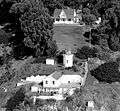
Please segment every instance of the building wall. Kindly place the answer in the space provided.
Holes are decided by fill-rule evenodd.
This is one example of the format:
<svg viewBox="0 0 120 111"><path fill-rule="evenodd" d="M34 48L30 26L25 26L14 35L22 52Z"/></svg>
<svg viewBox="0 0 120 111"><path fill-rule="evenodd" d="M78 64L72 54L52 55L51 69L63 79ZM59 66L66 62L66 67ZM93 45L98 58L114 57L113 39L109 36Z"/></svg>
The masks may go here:
<svg viewBox="0 0 120 111"><path fill-rule="evenodd" d="M59 16L61 17L59 18L67 18L66 14L65 14L64 10L62 10Z"/></svg>
<svg viewBox="0 0 120 111"><path fill-rule="evenodd" d="M46 64L49 65L55 65L55 60L53 59L46 59Z"/></svg>
<svg viewBox="0 0 120 111"><path fill-rule="evenodd" d="M82 77L79 75L62 75L62 77L61 77L57 80L52 77L47 77L47 78L43 80L43 87L49 87L53 88L58 87L62 84L73 83L81 83L82 81ZM53 82L54 80L54 84Z"/></svg>
<svg viewBox="0 0 120 111"><path fill-rule="evenodd" d="M68 54L64 54L63 57L63 62L65 67L72 67L73 65L73 54L67 55Z"/></svg>
<svg viewBox="0 0 120 111"><path fill-rule="evenodd" d="M58 21L55 21L54 24L74 24L74 23L73 19L72 21L67 21L69 20L65 21L60 21L62 20Z"/></svg>
<svg viewBox="0 0 120 111"><path fill-rule="evenodd" d="M52 77L50 76L47 77L47 78L43 80L43 87L52 87L50 88L54 87L58 87L60 84L60 82Z"/></svg>
<svg viewBox="0 0 120 111"><path fill-rule="evenodd" d="M59 22L58 20L57 22L55 17L55 21L54 24L74 24L75 23L75 19L77 18L67 18L66 13L65 14L64 10L62 10L59 16L60 18ZM74 10L74 17L77 15L75 9ZM65 19L65 21L61 20L64 19ZM71 21L67 20L70 19L71 19Z"/></svg>
<svg viewBox="0 0 120 111"><path fill-rule="evenodd" d="M46 76L40 76L39 75L35 76L27 77L26 80L27 81L39 83L43 81L44 78L45 80Z"/></svg>
<svg viewBox="0 0 120 111"><path fill-rule="evenodd" d="M69 83L78 83L82 81L82 79L80 75L64 75L59 79L60 83L64 84Z"/></svg>

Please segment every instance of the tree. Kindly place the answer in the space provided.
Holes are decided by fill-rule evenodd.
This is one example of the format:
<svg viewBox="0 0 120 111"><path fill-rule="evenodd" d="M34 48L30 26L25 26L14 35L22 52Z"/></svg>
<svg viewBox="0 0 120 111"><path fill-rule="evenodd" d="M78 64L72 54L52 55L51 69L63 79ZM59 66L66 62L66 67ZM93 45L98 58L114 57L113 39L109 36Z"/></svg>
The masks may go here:
<svg viewBox="0 0 120 111"><path fill-rule="evenodd" d="M92 0L88 1L84 1L85 5L83 5L83 8L89 8L90 11L86 10L89 12L91 12L91 14L93 14L97 17L101 16L100 17L102 18L102 22L100 24L96 29L92 31L91 36L93 41L91 42L94 44L100 45L101 48L101 46L104 47L109 47L111 50L116 51L120 50L119 35L120 31L118 30L120 29L119 24L119 20L120 16L119 11L120 13L120 4L119 6L120 2L117 0L98 0L96 3L96 0ZM84 18L88 18L90 17L86 17Z"/></svg>
<svg viewBox="0 0 120 111"><path fill-rule="evenodd" d="M76 56L81 59L86 59L90 58L97 57L98 50L95 48L91 48L88 46L83 46L80 50L78 47L77 51Z"/></svg>
<svg viewBox="0 0 120 111"><path fill-rule="evenodd" d="M6 111L13 111L13 109L15 109L18 105L24 101L25 96L25 92L24 88L20 88L7 102L6 107Z"/></svg>
<svg viewBox="0 0 120 111"><path fill-rule="evenodd" d="M97 79L102 82L113 83L111 82L116 82L120 81L119 77L120 79L120 73L118 69L119 64L116 62L107 62L109 63L105 63L100 66L97 68L91 71L90 71L92 76L93 76Z"/></svg>
<svg viewBox="0 0 120 111"><path fill-rule="evenodd" d="M87 8L83 8L83 12L82 19L84 23L85 21L86 25L92 25L92 23L96 20L96 16L93 14L91 14L90 10Z"/></svg>
<svg viewBox="0 0 120 111"><path fill-rule="evenodd" d="M0 62L1 65L6 64L7 64L10 59L12 59L12 47L9 46L4 44L0 44L0 54L1 64Z"/></svg>
<svg viewBox="0 0 120 111"><path fill-rule="evenodd" d="M53 21L49 14L47 9L45 9L41 1L33 0L28 0L30 1L25 0L25 1L17 3L12 6L11 11L12 12L16 13L16 15L20 21L21 25L21 28L25 35L24 42L26 46L34 49L36 53L36 56L45 56L50 54L52 55L56 49L57 49L55 44L57 44L52 40L53 32Z"/></svg>
<svg viewBox="0 0 120 111"><path fill-rule="evenodd" d="M7 33L2 29L0 29L0 44L8 44L9 42L9 38L10 38L12 34L11 33Z"/></svg>

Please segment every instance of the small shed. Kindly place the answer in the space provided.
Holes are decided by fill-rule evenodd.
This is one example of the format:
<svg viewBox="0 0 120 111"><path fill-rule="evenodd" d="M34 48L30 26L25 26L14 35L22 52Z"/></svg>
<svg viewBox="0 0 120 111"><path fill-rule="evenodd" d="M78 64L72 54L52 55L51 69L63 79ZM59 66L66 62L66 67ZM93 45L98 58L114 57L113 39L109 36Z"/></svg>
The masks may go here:
<svg viewBox="0 0 120 111"><path fill-rule="evenodd" d="M94 108L94 101L88 101L88 105L87 103L88 107L89 108Z"/></svg>
<svg viewBox="0 0 120 111"><path fill-rule="evenodd" d="M46 64L49 65L55 65L55 60L51 58L47 58L46 60Z"/></svg>

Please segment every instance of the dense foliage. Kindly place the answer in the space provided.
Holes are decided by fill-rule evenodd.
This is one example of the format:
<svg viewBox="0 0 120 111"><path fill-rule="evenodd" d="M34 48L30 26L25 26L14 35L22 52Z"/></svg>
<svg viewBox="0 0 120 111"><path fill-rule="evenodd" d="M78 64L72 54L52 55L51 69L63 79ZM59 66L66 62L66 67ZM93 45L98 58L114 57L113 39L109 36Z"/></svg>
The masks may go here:
<svg viewBox="0 0 120 111"><path fill-rule="evenodd" d="M57 50L55 41L52 40L53 32L53 21L48 12L47 9L45 9L41 1L31 0L28 1L26 0L25 1L14 4L13 5L10 10L11 13L15 13L15 16L17 16L21 24L21 29L23 32L25 37L24 40L25 45L28 47L35 49L36 56L44 56L48 55L50 56L54 55L55 51Z"/></svg>
<svg viewBox="0 0 120 111"><path fill-rule="evenodd" d="M120 4L119 6L120 2L117 0L108 0L110 1L102 0L97 0L99 1L93 0L88 0L90 1L86 1L86 4L88 5L84 5L84 7L88 7L89 8L91 13L95 15L96 17L100 16L102 19L102 23L101 21L100 26L93 30L92 31L92 35L91 33L92 39L92 43L95 44L99 44L100 46L109 47L111 50L116 51L120 49L119 46L120 45L119 40L119 21L120 15L119 17L120 13Z"/></svg>
<svg viewBox="0 0 120 111"><path fill-rule="evenodd" d="M7 102L6 107L6 111L13 111L15 108L19 106L19 104L23 102L25 97L25 92L24 88L20 88Z"/></svg>
<svg viewBox="0 0 120 111"><path fill-rule="evenodd" d="M94 47L92 48L88 46L83 46L80 50L78 47L77 51L76 56L77 57L81 59L86 59L90 58L97 57L98 50L95 48Z"/></svg>
<svg viewBox="0 0 120 111"><path fill-rule="evenodd" d="M39 56L43 55L50 56L54 56L56 52L57 49L56 42L52 40L53 32L53 21L48 10L47 9L45 3L43 6L42 1L30 0L29 1L25 0L2 0L0 3L0 25L2 25L1 34L1 42L6 43L10 42L13 45L14 57L18 59L19 58L21 58L25 56L33 55ZM44 7L45 5L45 9Z"/></svg>
<svg viewBox="0 0 120 111"><path fill-rule="evenodd" d="M99 81L104 82L110 83L118 81L120 81L119 77L120 79L120 73L118 69L119 68L119 64L116 62L107 62L109 63L105 63L101 65L97 68L91 71L91 75L92 75L98 79Z"/></svg>
<svg viewBox="0 0 120 111"><path fill-rule="evenodd" d="M91 12L89 8L83 8L82 13L82 19L85 24L88 25L92 26L92 24L95 23L93 22L97 20L95 15L93 14L91 14Z"/></svg>

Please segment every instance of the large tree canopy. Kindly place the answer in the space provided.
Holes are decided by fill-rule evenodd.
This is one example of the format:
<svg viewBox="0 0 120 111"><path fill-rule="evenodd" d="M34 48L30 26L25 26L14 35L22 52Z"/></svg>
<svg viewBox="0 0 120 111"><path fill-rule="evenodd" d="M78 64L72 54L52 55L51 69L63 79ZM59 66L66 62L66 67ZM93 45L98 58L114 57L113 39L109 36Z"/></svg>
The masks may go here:
<svg viewBox="0 0 120 111"><path fill-rule="evenodd" d="M120 50L120 37L118 36L120 36L119 32L120 34L119 28L120 30L120 24L119 26L120 20L119 22L120 16L120 1L116 0L91 0L87 1L87 0L83 3L83 5L84 3L83 8L88 8L90 11L92 15L93 13L96 17L100 16L102 19L102 21L97 29L93 30L91 35L92 37L92 43L95 44L99 44L100 46L109 47L111 50L116 51ZM88 13L87 16L89 15ZM87 18L89 18L88 16Z"/></svg>
<svg viewBox="0 0 120 111"><path fill-rule="evenodd" d="M35 0L26 0L13 4L13 6L11 8L10 12L15 14L15 15L20 22L21 24L21 29L23 32L25 37L24 40L25 45L28 47L35 49L36 55L36 56L40 55L40 56L44 55L44 56L48 55L51 56L55 54L56 50L57 50L55 41L52 40L53 32L53 21L50 15L49 14L47 9L45 8L44 7L41 1ZM51 49L52 47L52 51Z"/></svg>
<svg viewBox="0 0 120 111"><path fill-rule="evenodd" d="M97 78L100 82L105 82L110 83L120 81L120 73L118 69L119 68L119 64L116 62L108 62L110 63L105 63L100 66L97 68L91 71L91 75L92 75Z"/></svg>

